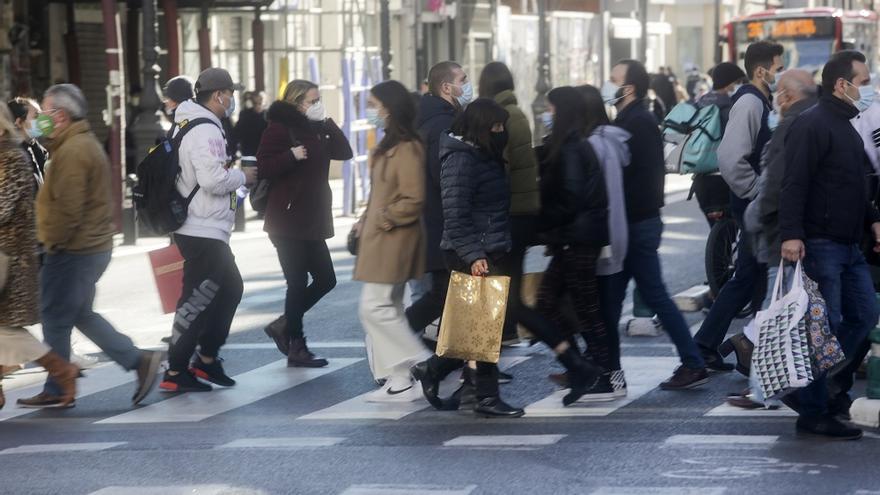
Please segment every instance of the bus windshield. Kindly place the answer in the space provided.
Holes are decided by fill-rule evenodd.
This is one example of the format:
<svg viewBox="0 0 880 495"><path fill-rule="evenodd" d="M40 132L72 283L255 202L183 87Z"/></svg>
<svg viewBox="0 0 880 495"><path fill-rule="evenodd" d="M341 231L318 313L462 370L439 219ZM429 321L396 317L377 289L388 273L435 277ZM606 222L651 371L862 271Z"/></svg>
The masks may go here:
<svg viewBox="0 0 880 495"><path fill-rule="evenodd" d="M804 17L798 18L758 19L743 21L735 24L735 36L738 60L742 60L749 43L760 40L773 40L785 47L783 59L786 68L799 68L813 72L820 69L836 49L835 19L831 17Z"/></svg>

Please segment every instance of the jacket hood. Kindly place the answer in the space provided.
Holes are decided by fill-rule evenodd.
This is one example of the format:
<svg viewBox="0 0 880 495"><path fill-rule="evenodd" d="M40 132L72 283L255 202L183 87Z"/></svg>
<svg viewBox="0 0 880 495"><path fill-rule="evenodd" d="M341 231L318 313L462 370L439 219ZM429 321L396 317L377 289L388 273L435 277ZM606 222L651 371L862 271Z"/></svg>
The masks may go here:
<svg viewBox="0 0 880 495"><path fill-rule="evenodd" d="M426 94L419 100L418 122L417 126L420 127L426 122L439 115L444 115L455 116L456 110L454 106L445 100L434 95Z"/></svg>
<svg viewBox="0 0 880 495"><path fill-rule="evenodd" d="M223 130L223 126L219 118L207 108L197 103L193 100L187 100L179 105L176 109L174 115L174 121L177 123L198 118L209 118L217 124Z"/></svg>
<svg viewBox="0 0 880 495"><path fill-rule="evenodd" d="M621 165L625 167L629 165L631 158L628 142L632 136L629 132L620 127L612 125L601 125L595 129L589 140L596 150L597 153L600 157L612 153L619 158ZM601 139L593 139L593 137L598 137Z"/></svg>
<svg viewBox="0 0 880 495"><path fill-rule="evenodd" d="M81 134L91 132L90 123L86 120L78 120L80 121L75 121L70 124L64 129L59 132L57 136L48 140L49 149L54 152L59 148L68 140L74 136Z"/></svg>
<svg viewBox="0 0 880 495"><path fill-rule="evenodd" d="M478 148L464 141L459 137L453 135L450 131L446 131L441 135L439 144L441 161L446 159L447 156L458 152L463 152L479 156L483 155Z"/></svg>
<svg viewBox="0 0 880 495"><path fill-rule="evenodd" d="M497 94L494 99L499 105L504 106L513 105L517 105L518 103L517 99L513 91L509 90L505 90Z"/></svg>
<svg viewBox="0 0 880 495"><path fill-rule="evenodd" d="M267 117L269 121L280 123L287 127L292 127L297 128L309 126L309 119L292 104L285 101L279 100L271 104L267 113Z"/></svg>

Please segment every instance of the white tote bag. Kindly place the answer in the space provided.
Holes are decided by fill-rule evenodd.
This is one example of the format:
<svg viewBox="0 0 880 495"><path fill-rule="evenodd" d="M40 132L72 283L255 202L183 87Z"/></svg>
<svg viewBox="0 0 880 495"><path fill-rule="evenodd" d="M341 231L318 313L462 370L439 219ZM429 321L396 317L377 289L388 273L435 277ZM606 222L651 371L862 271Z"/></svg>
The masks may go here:
<svg viewBox="0 0 880 495"><path fill-rule="evenodd" d="M802 267L801 262L797 264L790 289L786 294L782 295L782 281L785 276L781 261L779 271L775 282L770 305L766 310L758 312L755 321L757 328L757 339L751 362L764 398L778 398L795 389L805 387L813 380L808 342L806 315L809 304L809 297L803 285Z"/></svg>

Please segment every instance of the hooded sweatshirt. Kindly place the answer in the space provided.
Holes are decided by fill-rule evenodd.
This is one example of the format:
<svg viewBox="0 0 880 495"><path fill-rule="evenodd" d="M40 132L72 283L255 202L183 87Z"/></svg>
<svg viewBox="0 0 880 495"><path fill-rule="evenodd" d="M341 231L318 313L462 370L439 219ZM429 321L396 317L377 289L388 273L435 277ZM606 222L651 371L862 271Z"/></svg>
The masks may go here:
<svg viewBox="0 0 880 495"><path fill-rule="evenodd" d="M220 119L210 110L194 101L186 101L176 109L175 116L176 123L203 117L211 119L217 125L203 124L190 130L182 140L179 151L179 163L181 170L177 185L178 191L186 198L198 184L200 188L190 203L187 218L184 225L175 232L182 235L220 240L228 243L231 235L237 203L236 190L245 184L245 174L240 170L227 168L226 138L223 132Z"/></svg>
<svg viewBox="0 0 880 495"><path fill-rule="evenodd" d="M588 140L592 146L599 160L605 181L608 203L608 228L610 240L610 255L606 256L604 252L597 263L597 275L602 276L612 275L622 271L628 243L628 228L623 183L623 168L629 165L631 157L627 141L631 138L631 134L620 127L609 125L604 125L596 128Z"/></svg>

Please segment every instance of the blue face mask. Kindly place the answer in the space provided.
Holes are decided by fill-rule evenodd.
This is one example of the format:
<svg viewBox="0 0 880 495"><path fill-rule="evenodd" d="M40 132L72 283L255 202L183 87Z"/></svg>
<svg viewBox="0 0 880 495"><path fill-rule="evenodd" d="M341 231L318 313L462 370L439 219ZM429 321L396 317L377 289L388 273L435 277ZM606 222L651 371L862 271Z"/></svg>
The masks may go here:
<svg viewBox="0 0 880 495"><path fill-rule="evenodd" d="M462 94L456 97L457 100L461 107L467 106L473 99L474 93L473 86L471 82L467 82L460 87Z"/></svg>
<svg viewBox="0 0 880 495"><path fill-rule="evenodd" d="M768 84L768 89L770 93L774 93L777 91L778 87L779 79L781 78L782 72L777 72L774 77L774 80L771 82L763 81Z"/></svg>
<svg viewBox="0 0 880 495"><path fill-rule="evenodd" d="M542 125L547 133L552 132L554 120L554 114L550 112L545 112L540 115Z"/></svg>
<svg viewBox="0 0 880 495"><path fill-rule="evenodd" d="M865 111L873 104L875 97L875 90L873 85L869 84L864 86L858 86L857 89L859 92L859 99L856 100L846 95L853 103L860 113ZM847 85L856 86L847 81Z"/></svg>
<svg viewBox="0 0 880 495"><path fill-rule="evenodd" d="M26 131L28 135L31 139L37 139L43 136L43 131L38 125L37 119L32 119L30 126Z"/></svg>
<svg viewBox="0 0 880 495"><path fill-rule="evenodd" d="M774 109L768 116L768 122L767 120L768 128L773 132L778 126L780 118L779 113Z"/></svg>
<svg viewBox="0 0 880 495"><path fill-rule="evenodd" d="M386 124L385 123L385 119L379 115L378 109L374 108L366 108L366 119L370 125L380 129L384 129Z"/></svg>

